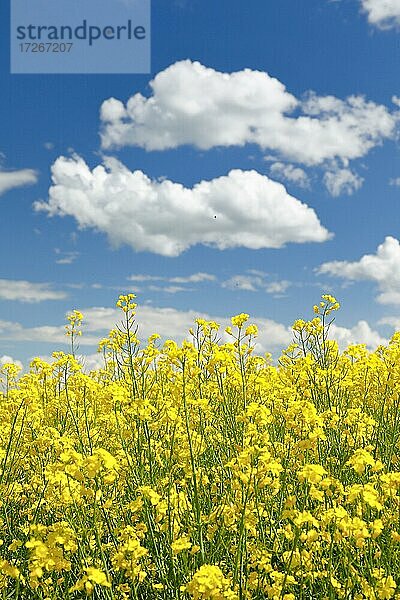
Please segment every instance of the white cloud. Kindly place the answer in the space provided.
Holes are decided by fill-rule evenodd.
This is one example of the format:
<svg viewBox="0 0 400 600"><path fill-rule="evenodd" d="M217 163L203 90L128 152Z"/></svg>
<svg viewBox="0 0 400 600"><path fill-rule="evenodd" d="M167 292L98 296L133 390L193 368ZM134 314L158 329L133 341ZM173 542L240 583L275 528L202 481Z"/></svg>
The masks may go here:
<svg viewBox="0 0 400 600"><path fill-rule="evenodd" d="M398 178L394 178L390 179L389 184L393 186L400 186L400 177L396 177Z"/></svg>
<svg viewBox="0 0 400 600"><path fill-rule="evenodd" d="M382 304L391 304L393 305L400 304L400 291L390 290L389 291L385 291L380 294L377 298L378 302Z"/></svg>
<svg viewBox="0 0 400 600"><path fill-rule="evenodd" d="M83 371L87 373L93 370L97 370L104 367L104 358L102 353L96 352L97 353L86 354L80 355L79 358L83 365Z"/></svg>
<svg viewBox="0 0 400 600"><path fill-rule="evenodd" d="M266 292L275 296L283 294L291 284L287 280L275 281L268 281L266 278L268 274L258 271L251 270L245 274L235 275L226 281L222 283L222 287L234 290L238 290L255 292L260 291Z"/></svg>
<svg viewBox="0 0 400 600"><path fill-rule="evenodd" d="M264 283L263 279L248 275L235 275L228 280L222 283L222 287L234 290L252 291L253 292L257 291L257 288L261 287Z"/></svg>
<svg viewBox="0 0 400 600"><path fill-rule="evenodd" d="M264 150L274 151L287 160L313 165L337 158L346 164L349 160L361 157L384 139L394 135L396 119L386 107L367 100L361 96L351 96L345 100L330 96L319 97L310 92L305 100L300 100L287 91L283 83L264 72L247 69L232 73L223 73L188 60L175 63L160 73L149 83L153 94L148 98L137 92L125 105L118 99L109 98L101 106L102 142L104 148L132 145L152 150L163 150L189 144L204 150L217 146L239 146L249 143L256 143Z"/></svg>
<svg viewBox="0 0 400 600"><path fill-rule="evenodd" d="M15 359L10 356L6 355L4 355L0 357L0 366L4 366L6 364L14 364L18 366L22 369L23 367L23 365L21 361Z"/></svg>
<svg viewBox="0 0 400 600"><path fill-rule="evenodd" d="M138 335L143 344L151 334L157 333L161 335L162 339L173 339L179 343L184 339L190 337L189 329L195 326L195 319L200 318L215 321L221 325L221 336L226 342L231 340L224 332L225 327L230 324L230 319L226 318L220 319L214 316L194 310L181 311L173 308L162 308L145 306L138 306L136 320L139 326ZM47 325L30 328L26 328L15 322L0 321L0 339L16 342L44 342L52 344L52 350L56 350L55 345L69 346L70 340L66 337L64 325L56 326ZM121 322L122 314L117 308L92 307L82 310L84 317L82 325L83 334L79 339L79 348L89 347L96 347L101 338ZM288 345L291 339L291 328L269 319L254 318L249 320L258 326L260 334L256 351L261 353L267 351L278 352Z"/></svg>
<svg viewBox="0 0 400 600"><path fill-rule="evenodd" d="M310 181L308 176L304 170L289 163L275 162L270 166L270 175L275 178L290 182L295 184L302 188L306 189L310 187Z"/></svg>
<svg viewBox="0 0 400 600"><path fill-rule="evenodd" d="M288 288L291 285L289 281L284 280L280 280L282 281L278 281L272 282L267 284L265 288L268 293L275 295L279 295L285 293Z"/></svg>
<svg viewBox="0 0 400 600"><path fill-rule="evenodd" d="M167 277L163 276L156 276L144 274L134 274L127 277L128 281L138 282L161 281L172 283L181 283L179 284L194 283L211 282L216 280L216 276L208 273L199 272L186 276Z"/></svg>
<svg viewBox="0 0 400 600"><path fill-rule="evenodd" d="M330 329L330 333L329 337L336 340L338 342L339 346L342 351L351 344L366 344L367 348L374 351L379 345L384 345L388 343L387 339L382 337L377 331L373 330L365 320L360 320L356 325L351 328L340 327L333 323Z"/></svg>
<svg viewBox="0 0 400 600"><path fill-rule="evenodd" d="M400 317L393 316L389 316L387 317L383 317L383 318L379 320L379 324L392 326L396 331L400 331Z"/></svg>
<svg viewBox="0 0 400 600"><path fill-rule="evenodd" d="M385 304L400 304L400 245L399 240L388 235L382 244L378 246L376 254L369 254L362 256L360 260L352 262L344 261L334 261L325 263L320 266L318 270L319 274L329 274L350 281L372 281L378 284L378 288L380 292L377 298L378 302Z"/></svg>
<svg viewBox="0 0 400 600"><path fill-rule="evenodd" d="M161 286L150 285L148 289L151 291L158 292L166 293L170 294L174 294L182 292L191 292L195 289L181 286L174 285Z"/></svg>
<svg viewBox="0 0 400 600"><path fill-rule="evenodd" d="M361 188L364 179L354 173L350 169L344 168L339 168L332 171L327 171L324 175L323 181L327 189L332 196L336 197L343 194L352 195L356 191Z"/></svg>
<svg viewBox="0 0 400 600"><path fill-rule="evenodd" d="M220 324L220 332L221 343L232 340L224 331L227 325L231 325L229 318L221 318L193 310L184 311L173 308L162 308L143 305L137 308L136 322L139 326L138 334L143 346L150 335L157 332L161 337L161 343L167 339L172 339L179 343L186 339L191 339L189 329L195 327L196 319L201 318L214 321ZM99 307L82 309L84 317L83 324L83 335L79 339L78 356L84 360L86 371L103 366L102 354L81 352L86 347L97 347L99 340L121 322L121 311L115 308ZM47 325L25 329L20 323L0 321L0 339L16 342L44 342L52 344L51 351L57 350L58 345L69 346L70 341L65 334L64 325L56 326ZM255 351L259 354L270 352L276 357L289 345L293 338L292 328L270 319L250 317L249 322L257 325L259 333L256 343ZM375 349L377 345L384 344L388 341L370 327L366 321L359 321L353 328L340 327L333 323L330 329L330 338L337 340L342 351L348 344L365 343L371 349ZM10 357L3 357L6 363ZM51 362L51 357L43 357Z"/></svg>
<svg viewBox="0 0 400 600"><path fill-rule="evenodd" d="M44 325L33 327L26 327L17 322L4 321L0 321L0 339L7 340L11 340L15 342L39 342L57 344L70 345L70 338L66 337L65 327L65 323L60 325ZM105 332L107 333L116 326L116 324L121 322L121 311L115 308L95 307L82 310L84 317L82 324L83 335L78 340L79 346L96 346Z"/></svg>
<svg viewBox="0 0 400 600"><path fill-rule="evenodd" d="M222 319L205 313L199 313L193 310L185 311L181 311L171 308L159 308L143 306L138 308L138 314L139 332L143 338L147 337L153 333L157 332L164 338L168 338L180 341L187 337L189 329L193 327L197 318L202 318L215 321L221 325L220 330L223 341L231 341L230 337L223 333L226 326L231 325L230 319L226 318ZM249 322L256 324L259 329L259 335L256 350L259 354L267 351L276 352L287 346L291 340L291 328L269 319L250 318Z"/></svg>
<svg viewBox="0 0 400 600"><path fill-rule="evenodd" d="M139 331L143 339L156 331L164 338L174 339L180 341L185 338L190 327L192 327L196 318L203 318L207 320L213 320L220 324L220 332L222 333L227 325L230 325L230 319L223 319L205 314L200 314L194 311L180 311L169 308L138 307L138 314ZM255 352L260 354L271 352L276 355L289 345L293 339L292 328L268 319L250 317L249 322L256 324L259 330ZM330 338L337 340L339 345L342 350L350 344L365 343L369 349L375 349L378 345L387 343L387 340L374 330L370 326L366 321L361 320L351 328L342 327L332 324L330 330ZM229 337L223 334L223 341L229 341Z"/></svg>
<svg viewBox="0 0 400 600"><path fill-rule="evenodd" d="M83 373L89 373L90 371L97 370L103 368L105 363L103 354L100 352L88 353L82 353L79 348L76 355L76 357L83 367ZM56 359L48 354L39 354L38 357L49 364L52 364ZM33 359L37 356L32 356L29 361L29 364Z"/></svg>
<svg viewBox="0 0 400 600"><path fill-rule="evenodd" d="M158 292L170 294L174 294L182 292L192 292L196 290L196 288L186 286L186 284L198 284L214 282L216 281L216 276L208 273L200 272L185 276L177 276L173 277L159 276L140 274L134 274L126 278L128 281L145 283L158 282L158 285L148 285L147 290L154 292Z"/></svg>
<svg viewBox="0 0 400 600"><path fill-rule="evenodd" d="M364 11L366 11L368 17L368 21L372 24L384 29L399 26L400 24L400 0L361 0L361 4Z"/></svg>
<svg viewBox="0 0 400 600"><path fill-rule="evenodd" d="M248 270L246 274L232 276L231 278L221 283L221 287L233 290L258 291L264 291L276 295L284 293L291 284L287 280L273 281L268 281L266 273L255 270ZM154 282L161 282L167 284L183 284L181 285L151 285L147 288L151 291L157 291L170 293L174 293L186 291L194 291L194 288L182 287L186 284L190 283L217 282L216 275L201 272L183 277L171 277L137 274L126 277L129 281L145 283Z"/></svg>
<svg viewBox="0 0 400 600"><path fill-rule="evenodd" d="M75 156L71 158L59 157L52 167L53 185L50 189L48 202L36 202L35 208L46 212L51 216L73 215L81 228L92 228L106 233L113 245L127 244L137 251L147 251L167 256L177 256L193 245L202 244L221 249L243 247L252 249L269 248L279 248L290 242L323 242L333 237L320 223L314 210L287 193L284 186L255 171L232 170L228 175L209 181L202 181L190 189L168 180L160 182L152 180L140 171L131 171L114 158L106 158L103 164L91 170L81 157Z"/></svg>
<svg viewBox="0 0 400 600"><path fill-rule="evenodd" d="M12 189L36 183L38 178L36 171L30 169L26 169L11 171L5 171L0 169L0 195Z"/></svg>
<svg viewBox="0 0 400 600"><path fill-rule="evenodd" d="M192 283L211 282L216 280L215 276L207 273L199 272L189 276L183 277L174 277L169 279L170 282L175 283Z"/></svg>
<svg viewBox="0 0 400 600"><path fill-rule="evenodd" d="M72 264L79 257L80 253L76 251L65 251L67 252L62 251L58 248L55 248L55 254L59 256L60 257L55 260L56 264Z"/></svg>
<svg viewBox="0 0 400 600"><path fill-rule="evenodd" d="M134 274L127 277L128 282L129 281L136 282L141 282L160 281L164 281L165 279L164 277L160 276L155 276L144 274Z"/></svg>
<svg viewBox="0 0 400 600"><path fill-rule="evenodd" d="M66 337L64 325L60 326L54 326L46 325L34 327L25 327L21 324L17 322L4 321L0 321L0 339L5 340L10 340L14 342L42 342L54 344L70 344L70 340ZM79 341L80 345L93 345L97 343L97 338L88 339L87 337L82 337Z"/></svg>
<svg viewBox="0 0 400 600"><path fill-rule="evenodd" d="M0 300L11 300L29 303L35 303L50 300L60 300L65 298L68 296L63 292L52 290L50 284L44 283L34 283L23 280L0 279Z"/></svg>

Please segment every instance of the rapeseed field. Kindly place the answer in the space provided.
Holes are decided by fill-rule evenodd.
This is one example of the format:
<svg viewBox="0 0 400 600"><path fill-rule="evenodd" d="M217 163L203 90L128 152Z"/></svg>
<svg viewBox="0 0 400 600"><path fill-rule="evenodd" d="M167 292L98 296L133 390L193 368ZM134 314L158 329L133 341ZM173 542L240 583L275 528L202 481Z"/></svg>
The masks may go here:
<svg viewBox="0 0 400 600"><path fill-rule="evenodd" d="M351 346L341 353L329 336L329 327L339 303L330 295L323 296L312 320L293 323L294 341L275 365L269 356L256 356L253 349L258 330L243 313L234 317L225 342L217 323L198 320L191 331L191 339L179 346L171 339L162 344L155 334L144 345L139 343L133 294L119 297L122 321L98 347L104 356L104 367L86 375L78 358L78 343L85 316L75 310L69 317L67 331L72 345L70 354L55 352L52 364L34 358L27 374L19 375L16 365L3 366L0 410L0 599L59 600L91 597L100 600L243 600L380 599L400 598L400 413L400 334L395 334L388 345L370 353L364 345Z"/></svg>

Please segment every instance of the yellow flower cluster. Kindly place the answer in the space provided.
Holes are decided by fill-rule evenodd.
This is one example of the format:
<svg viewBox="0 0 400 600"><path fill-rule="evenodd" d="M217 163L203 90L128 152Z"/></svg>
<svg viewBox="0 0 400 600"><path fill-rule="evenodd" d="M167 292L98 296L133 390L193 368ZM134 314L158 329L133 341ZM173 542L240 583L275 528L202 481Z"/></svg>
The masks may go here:
<svg viewBox="0 0 400 600"><path fill-rule="evenodd" d="M100 344L105 366L86 375L74 354L54 353L51 364L35 358L28 373L19 376L15 364L1 367L0 418L0 597L52 600L92 597L101 600L192 600L400 599L400 334L395 334L389 344L370 353L364 345L351 346L342 353L329 337L330 315L340 307L334 296L324 295L311 321L297 320L293 328L294 339L275 365L254 353L253 341L258 331L244 312L232 318L226 343L219 339L219 324L199 318L191 331L191 342L160 341L155 333L142 347L136 322L134 296L130 294L118 298L123 320ZM80 330L84 315L75 310L68 318L67 331L73 340Z"/></svg>

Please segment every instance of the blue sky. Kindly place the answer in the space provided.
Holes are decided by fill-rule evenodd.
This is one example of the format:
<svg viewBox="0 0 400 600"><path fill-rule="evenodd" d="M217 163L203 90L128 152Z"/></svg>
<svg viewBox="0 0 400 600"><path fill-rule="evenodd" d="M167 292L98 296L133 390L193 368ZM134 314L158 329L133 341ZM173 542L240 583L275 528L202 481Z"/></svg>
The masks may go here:
<svg viewBox="0 0 400 600"><path fill-rule="evenodd" d="M152 71L150 75L10 75L8 14L2 19L0 43L0 200L2 209L0 223L0 360L10 357L27 365L32 357L65 348L63 334L66 312L78 308L86 315L86 334L82 337L81 352L92 357L99 340L116 321L115 301L119 293L136 292L139 305L138 319L143 337L158 330L166 337L182 338L195 317L207 315L225 324L231 315L246 311L261 328L259 350L277 352L290 341L290 325L297 317L307 317L323 292L334 293L342 304L333 335L342 343L365 342L372 348L388 339L400 325L399 118L400 9L397 0L294 0L262 1L152 0Z"/></svg>

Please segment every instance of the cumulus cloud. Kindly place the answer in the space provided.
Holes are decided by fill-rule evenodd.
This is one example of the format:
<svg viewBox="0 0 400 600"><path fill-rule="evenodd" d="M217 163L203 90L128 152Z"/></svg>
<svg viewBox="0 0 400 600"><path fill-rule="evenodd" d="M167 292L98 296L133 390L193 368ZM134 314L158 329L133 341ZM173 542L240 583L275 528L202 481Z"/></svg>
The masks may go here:
<svg viewBox="0 0 400 600"><path fill-rule="evenodd" d="M361 0L362 9L367 13L368 21L372 24L380 28L385 29L393 27L398 27L400 24L400 0Z"/></svg>
<svg viewBox="0 0 400 600"><path fill-rule="evenodd" d="M361 96L351 96L344 100L331 96L318 96L310 92L302 101L287 91L284 84L267 73L248 69L232 73L223 73L188 60L175 63L160 73L150 82L152 93L148 98L137 92L125 104L114 97L103 102L100 113L102 125L101 135L103 148L137 146L152 150L163 150L189 144L204 150L217 146L241 146L247 143L255 143L265 150L273 151L286 160L317 166L327 160L339 159L346 164L349 160L362 157L383 140L394 135L396 118L386 107L367 100Z"/></svg>
<svg viewBox="0 0 400 600"><path fill-rule="evenodd" d="M343 194L351 195L356 191L361 188L364 179L354 173L349 169L345 168L339 169L331 171L327 171L324 175L323 181L327 189L332 196L336 197Z"/></svg>
<svg viewBox="0 0 400 600"><path fill-rule="evenodd" d="M114 158L106 158L103 164L91 170L82 158L75 156L71 158L59 157L52 167L53 185L50 189L48 201L35 203L35 208L46 212L51 216L74 216L80 228L91 228L106 233L112 245L128 244L136 251L147 251L166 256L177 256L193 245L202 244L221 249L243 247L253 249L282 247L287 243L322 242L333 236L321 224L314 210L287 193L284 186L255 171L232 170L229 174L210 181L202 181L191 188L166 180L162 181L152 180L141 171L131 171Z"/></svg>
<svg viewBox="0 0 400 600"><path fill-rule="evenodd" d="M163 339L173 339L179 342L188 337L188 332L198 318L215 321L220 324L220 330L222 341L230 341L230 338L223 333L226 326L230 324L230 318L223 318L193 310L182 311L174 308L163 308L139 305L137 309L137 321L139 325L139 338L144 340L154 333L159 333ZM291 343L293 336L291 327L270 319L250 316L249 322L256 324L259 330L255 352L260 354L271 352L276 356ZM336 339L342 351L348 344L365 343L369 349L374 349L379 345L388 342L364 320L360 320L356 325L350 328L342 327L332 324L330 330L330 338ZM113 328L120 319L120 311L112 308L91 308L83 311L85 316L86 328L89 332Z"/></svg>
<svg viewBox="0 0 400 600"><path fill-rule="evenodd" d="M83 371L87 373L91 371L101 369L99 368L104 368L105 364L104 358L102 354L98 352L95 353L79 355L79 359L83 365Z"/></svg>
<svg viewBox="0 0 400 600"><path fill-rule="evenodd" d="M146 305L137 307L136 321L139 326L138 335L143 344L150 335L157 333L161 336L161 343L167 339L172 339L180 343L185 339L191 339L189 329L194 327L196 319L201 318L217 322L220 326L220 337L222 342L232 341L224 331L227 326L231 324L229 318L220 318L214 315L193 310L179 310L169 307L163 308ZM115 308L103 307L82 308L83 316L83 335L79 339L78 355L84 362L86 371L100 367L103 361L100 354L91 353L91 348L97 347L99 341L121 321L121 311ZM19 323L14 322L0 321L0 340L11 340L15 342L43 342L50 343L53 350L58 349L53 345L69 346L70 341L65 334L64 325L56 326L45 325L37 327L26 328ZM267 318L250 317L249 322L257 325L260 334L256 340L255 352L259 354L271 352L275 358L291 343L293 336L291 327ZM371 349L388 342L365 321L359 321L353 328L340 327L333 323L330 329L330 338L337 340L342 351L348 344L365 343ZM51 362L50 356L44 358Z"/></svg>
<svg viewBox="0 0 400 600"><path fill-rule="evenodd" d="M21 368L22 370L23 366L22 362L7 355L4 355L0 357L0 366L4 366L6 364L14 364Z"/></svg>
<svg viewBox="0 0 400 600"><path fill-rule="evenodd" d="M100 352L88 353L78 350L76 356L77 360L79 361L82 366L82 371L85 373L89 373L94 370L104 368L105 364L104 355ZM51 365L56 359L48 354L39 354L39 358ZM31 362L37 356L32 356L29 362Z"/></svg>
<svg viewBox="0 0 400 600"><path fill-rule="evenodd" d="M70 339L66 336L65 329L66 318L64 324L58 325L42 325L34 327L26 327L20 323L9 321L0 321L0 339L7 340L11 340L15 342L39 342L64 345L70 346ZM92 307L87 309L83 309L84 319L82 324L83 334L79 339L79 346L96 346L103 335L113 328L121 321L121 313L117 308L96 307Z"/></svg>
<svg viewBox="0 0 400 600"><path fill-rule="evenodd" d="M139 331L144 338L157 331L164 338L178 339L180 341L186 337L189 329L193 324L196 318L203 318L207 320L213 320L220 324L222 333L227 325L230 325L230 319L220 318L207 314L200 314L195 311L180 311L170 308L158 308L142 306L138 308L138 321L140 325ZM270 319L255 317L250 317L249 322L257 325L259 331L255 351L260 354L270 352L276 356L291 343L293 336L291 327ZM350 328L341 327L333 323L330 329L330 338L336 340L343 351L349 344L365 343L369 349L373 350L379 345L388 342L364 320L360 320L356 325ZM223 341L230 341L229 337L224 334L222 336Z"/></svg>
<svg viewBox="0 0 400 600"><path fill-rule="evenodd" d="M230 319L225 318L221 319L203 312L192 310L183 311L172 308L162 308L144 305L138 306L136 320L139 326L138 334L143 343L153 333L159 333L162 339L173 339L179 343L186 338L190 338L189 329L193 327L197 318L215 321L221 325L221 336L225 342L231 340L224 332L225 327L230 324ZM53 345L69 346L70 340L66 337L64 325L56 326L46 325L35 327L26 327L16 322L0 321L0 339L16 342L43 342L52 344L52 350L56 349ZM101 338L121 322L121 313L119 309L104 307L90 307L82 310L84 317L83 324L83 334L79 339L79 348L96 347ZM260 333L258 340L257 352L278 352L289 344L291 339L291 329L270 319L255 318L250 321L258 326Z"/></svg>
<svg viewBox="0 0 400 600"><path fill-rule="evenodd" d="M58 326L45 325L33 327L24 327L20 322L6 321L2 320L0 323L0 339L5 340L10 340L13 342L30 342L58 344L70 345L70 340L66 337L64 325ZM86 336L79 339L79 345L95 345L98 341L97 337L93 337L89 338Z"/></svg>
<svg viewBox="0 0 400 600"><path fill-rule="evenodd" d="M370 325L364 320L360 320L356 325L351 328L347 328L338 326L334 323L331 325L329 338L337 340L339 346L342 351L351 344L365 344L369 350L375 350L380 345L384 345L388 343L388 340L380 335L377 331L372 329Z"/></svg>
<svg viewBox="0 0 400 600"><path fill-rule="evenodd" d="M185 311L181 311L171 308L159 308L144 306L138 308L138 313L139 331L143 336L147 337L155 332L159 333L163 338L169 338L181 341L188 336L188 331L194 324L197 318L216 321L220 326L221 337L223 341L232 341L224 332L225 327L231 324L230 319L213 316L206 313L199 313L193 310ZM285 326L270 319L250 318L250 322L256 324L259 329L259 336L257 340L256 352L261 353L268 351L275 353L278 352L289 344L292 337L291 328Z"/></svg>
<svg viewBox="0 0 400 600"><path fill-rule="evenodd" d="M0 279L0 300L10 300L28 303L36 303L48 300L60 300L66 298L67 296L64 292L52 290L50 284L46 283L34 283L23 280Z"/></svg>
<svg viewBox="0 0 400 600"><path fill-rule="evenodd" d="M372 281L376 283L380 292L377 298L378 302L385 304L400 304L400 245L399 240L391 236L387 236L382 244L378 246L376 254L367 254L362 256L360 260L352 262L344 261L335 261L324 263L318 268L318 273L332 275L350 281Z"/></svg>
<svg viewBox="0 0 400 600"><path fill-rule="evenodd" d="M12 189L36 183L38 178L37 172L31 169L26 169L10 171L5 171L0 168L0 195Z"/></svg>
<svg viewBox="0 0 400 600"><path fill-rule="evenodd" d="M270 166L270 175L275 178L283 180L294 184L302 188L306 189L310 187L310 181L308 176L305 171L301 168L289 163L275 162Z"/></svg>

